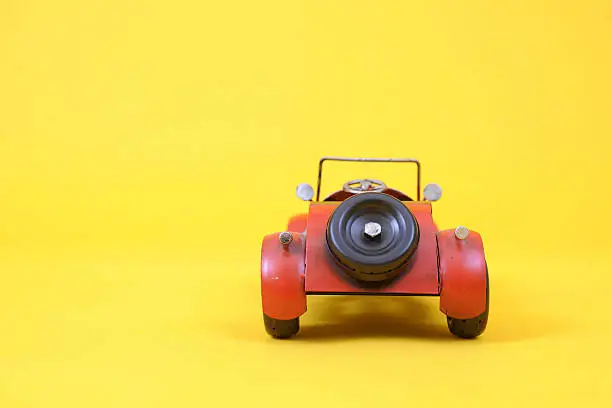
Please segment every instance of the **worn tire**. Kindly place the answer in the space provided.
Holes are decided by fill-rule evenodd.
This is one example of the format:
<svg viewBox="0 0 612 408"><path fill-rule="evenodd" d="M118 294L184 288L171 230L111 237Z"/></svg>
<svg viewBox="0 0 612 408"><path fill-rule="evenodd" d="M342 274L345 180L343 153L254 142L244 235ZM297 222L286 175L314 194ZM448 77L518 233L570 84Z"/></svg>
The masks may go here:
<svg viewBox="0 0 612 408"><path fill-rule="evenodd" d="M486 307L484 312L480 315L474 318L468 319L457 319L447 316L447 324L449 329L452 334L460 338L469 339L475 338L481 335L485 330L488 322L489 308L489 281L488 268L487 266L486 285Z"/></svg>
<svg viewBox="0 0 612 408"><path fill-rule="evenodd" d="M292 337L298 333L300 327L299 322L299 318L288 320L281 320L272 318L264 314L263 317L264 321L264 325L267 333L274 338L279 339L286 339Z"/></svg>

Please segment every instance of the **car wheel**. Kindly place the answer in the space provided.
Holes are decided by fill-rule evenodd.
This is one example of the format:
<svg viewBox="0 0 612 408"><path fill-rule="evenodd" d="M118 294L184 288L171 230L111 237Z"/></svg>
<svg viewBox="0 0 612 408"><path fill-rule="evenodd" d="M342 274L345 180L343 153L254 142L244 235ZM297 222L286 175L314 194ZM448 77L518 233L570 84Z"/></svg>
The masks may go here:
<svg viewBox="0 0 612 408"><path fill-rule="evenodd" d="M488 311L476 318L468 319L455 319L447 316L447 322L450 332L457 337L468 339L477 337L483 333L486 327L488 318Z"/></svg>
<svg viewBox="0 0 612 408"><path fill-rule="evenodd" d="M488 268L487 266L486 279L486 307L484 312L480 315L474 318L468 319L458 319L447 316L447 324L450 331L455 336L466 339L471 339L480 336L485 330L487 325L489 312L489 283Z"/></svg>
<svg viewBox="0 0 612 408"><path fill-rule="evenodd" d="M298 333L299 329L299 318L288 320L282 320L271 318L265 314L263 315L265 328L267 333L271 336L278 339L286 339L292 337Z"/></svg>

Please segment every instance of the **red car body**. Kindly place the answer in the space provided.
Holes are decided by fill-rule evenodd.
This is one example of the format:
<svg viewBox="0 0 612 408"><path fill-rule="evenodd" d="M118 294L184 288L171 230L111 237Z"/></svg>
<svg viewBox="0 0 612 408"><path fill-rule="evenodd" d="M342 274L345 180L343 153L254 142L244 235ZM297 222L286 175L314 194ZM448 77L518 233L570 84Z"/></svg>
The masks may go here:
<svg viewBox="0 0 612 408"><path fill-rule="evenodd" d="M321 170L324 162L328 160L369 161L396 161L417 163L419 170L418 186L420 190L420 162L410 159L350 159L325 157L319 163L319 183L316 200L310 202L307 213L294 216L288 222L287 230L267 235L263 240L261 256L261 289L263 313L267 332L275 338L288 338L298 333L299 319L307 310L307 296L312 295L345 295L414 296L418 295L439 296L441 312L446 315L450 331L459 337L470 338L479 336L486 328L489 306L488 271L481 235L475 231L469 230L466 237L461 235L454 229L439 230L433 218L431 201L421 199L419 190L415 201L400 191L386 187L377 193L392 197L408 209L414 218L419 234L418 244L409 259L398 268L393 279L389 279L374 285L352 278L331 253L327 235L330 219L339 206L358 193L339 190L319 202Z"/></svg>

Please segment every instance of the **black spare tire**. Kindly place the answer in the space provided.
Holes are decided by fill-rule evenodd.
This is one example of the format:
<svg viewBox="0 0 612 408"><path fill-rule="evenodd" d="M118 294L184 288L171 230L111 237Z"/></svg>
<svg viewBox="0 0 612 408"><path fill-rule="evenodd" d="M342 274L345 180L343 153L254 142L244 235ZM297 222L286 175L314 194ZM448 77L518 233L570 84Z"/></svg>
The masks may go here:
<svg viewBox="0 0 612 408"><path fill-rule="evenodd" d="M378 282L394 279L401 271L401 267L406 264L417 248L420 236L418 224L414 216L403 202L389 195L382 193L362 193L349 198L339 205L330 217L327 226L326 237L328 246L332 254L348 275L360 281Z"/></svg>

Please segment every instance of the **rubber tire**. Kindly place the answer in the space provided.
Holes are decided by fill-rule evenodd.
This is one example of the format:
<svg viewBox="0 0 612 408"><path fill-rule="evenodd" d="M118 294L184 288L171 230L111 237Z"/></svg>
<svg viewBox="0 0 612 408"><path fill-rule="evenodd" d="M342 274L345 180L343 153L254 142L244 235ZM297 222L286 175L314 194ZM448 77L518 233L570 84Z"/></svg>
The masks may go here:
<svg viewBox="0 0 612 408"><path fill-rule="evenodd" d="M488 322L489 308L489 281L488 268L487 266L486 283L486 304L485 311L480 315L474 318L468 319L457 319L447 316L447 324L449 329L452 334L460 338L467 339L472 339L481 335L485 330Z"/></svg>
<svg viewBox="0 0 612 408"><path fill-rule="evenodd" d="M420 238L420 234L418 222L407 206L395 197L382 193L365 193L352 196L337 207L329 218L326 230L326 242L331 253L348 275L359 281L366 282L379 282L388 281L396 277L401 271L401 267L405 265L416 251ZM377 220L381 225L385 225L395 232L385 238L388 233L383 231L383 241L369 241L362 237L352 225L356 225L358 220L365 219ZM386 246L387 251L380 253L380 248Z"/></svg>
<svg viewBox="0 0 612 408"><path fill-rule="evenodd" d="M279 339L286 339L295 336L299 331L300 327L299 322L299 318L288 320L283 320L275 319L263 314L264 324L267 333L274 338Z"/></svg>

